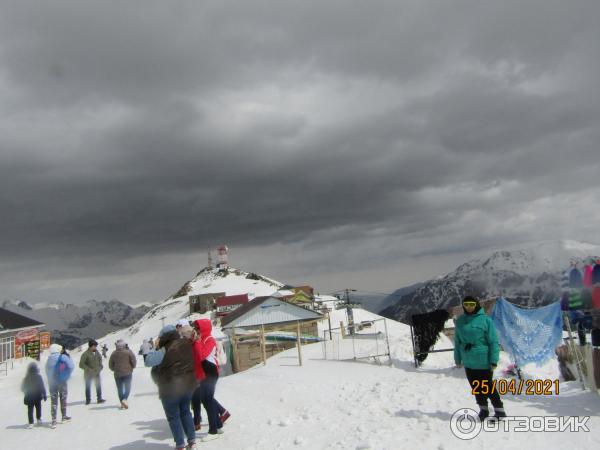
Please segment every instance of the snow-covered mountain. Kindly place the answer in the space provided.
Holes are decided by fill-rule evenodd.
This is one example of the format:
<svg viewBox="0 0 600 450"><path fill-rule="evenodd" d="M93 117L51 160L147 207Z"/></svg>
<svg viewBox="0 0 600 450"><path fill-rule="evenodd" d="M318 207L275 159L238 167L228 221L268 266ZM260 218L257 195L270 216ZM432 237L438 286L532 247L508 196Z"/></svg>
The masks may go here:
<svg viewBox="0 0 600 450"><path fill-rule="evenodd" d="M450 425L453 416L476 406L463 370L454 368L452 353L433 353L418 370L413 367L410 329L405 325L389 320L386 327L390 342L391 364L383 357L380 366L375 360L339 361L324 358L322 342L302 346L303 364L299 365L297 348L293 348L269 358L266 365L218 379L217 398L233 414L216 441L198 443L198 449L280 450L285 449L434 449L441 450L526 448L532 450L553 448L594 449L600 445L600 418L597 414L600 398L588 389L582 390L578 381L560 382L560 396L505 395L503 399L507 413L512 416L590 416L586 424L589 432L515 432L516 422L506 431L501 426L498 432L483 432L468 442L453 435ZM106 368L100 373L106 404L84 405L83 372L77 368L69 382L68 412L73 421L54 430L49 428L49 401L43 405L44 426L26 429L26 415L20 385L29 364L29 360L18 360L0 380L0 396L6 413L0 415L0 427L3 431L1 448L110 450L165 449L172 448L173 440L150 371L138 356L138 365L134 372L129 408L121 411L114 385L113 373ZM525 379L555 380L558 376L558 363L553 359L542 367L527 366L522 369ZM359 322L379 319L376 315L357 308L354 319ZM332 322L346 319L344 310L333 310ZM196 435L198 440L207 435L207 427L204 423ZM508 354L501 352L500 368L509 364ZM340 344L351 349L353 340L343 339ZM77 367L81 353L75 351L71 353ZM441 349L452 344L442 335ZM45 351L41 364L45 363L47 356ZM464 434L473 429L469 424Z"/></svg>
<svg viewBox="0 0 600 450"><path fill-rule="evenodd" d="M399 298L416 290L425 284L423 281L415 284L398 289L390 294L363 293L361 292L353 293L351 297L352 303L360 303L361 307L366 310L377 314L389 307L395 305Z"/></svg>
<svg viewBox="0 0 600 450"><path fill-rule="evenodd" d="M227 295L248 294L250 300L260 296L270 295L282 288L284 284L258 274L233 268L223 271L207 267L202 270L191 280L187 282L173 295L161 303L153 307L142 317L128 328L112 333L105 338L109 344L120 338L137 347L145 339L157 336L163 325L172 324L182 318L191 318L189 312L189 296L210 293L219 293L223 292Z"/></svg>
<svg viewBox="0 0 600 450"><path fill-rule="evenodd" d="M112 332L134 324L145 314L150 310L150 306L144 304L133 307L117 300L105 301L91 300L81 305L67 304L62 303L54 304L36 304L32 306L23 301L14 302L8 301L3 302L2 307L19 314L37 320L46 324L46 330L51 331L53 341L70 348L78 346L85 342L90 338L98 338Z"/></svg>
<svg viewBox="0 0 600 450"><path fill-rule="evenodd" d="M445 276L428 282L416 290L400 297L396 304L387 308L380 313L384 316L408 323L411 315L457 305L465 295L475 295L481 298L503 296L521 304L534 306L548 303L560 297L564 284L565 274L570 268L571 262L576 262L580 268L586 260L600 256L600 245L586 243L569 240L539 242L520 249L499 250L486 257L471 260Z"/></svg>

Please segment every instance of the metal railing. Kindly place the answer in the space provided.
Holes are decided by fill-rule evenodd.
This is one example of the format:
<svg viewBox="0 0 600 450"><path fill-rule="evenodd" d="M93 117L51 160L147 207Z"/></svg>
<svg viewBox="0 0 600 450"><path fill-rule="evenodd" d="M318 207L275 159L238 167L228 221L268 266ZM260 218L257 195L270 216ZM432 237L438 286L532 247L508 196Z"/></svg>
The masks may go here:
<svg viewBox="0 0 600 450"><path fill-rule="evenodd" d="M323 330L322 343L323 355L324 359L329 360L347 361L350 360L372 360L380 364L383 357L387 357L390 365L392 364L390 353L389 337L385 318L355 323L352 327L346 326L338 328Z"/></svg>

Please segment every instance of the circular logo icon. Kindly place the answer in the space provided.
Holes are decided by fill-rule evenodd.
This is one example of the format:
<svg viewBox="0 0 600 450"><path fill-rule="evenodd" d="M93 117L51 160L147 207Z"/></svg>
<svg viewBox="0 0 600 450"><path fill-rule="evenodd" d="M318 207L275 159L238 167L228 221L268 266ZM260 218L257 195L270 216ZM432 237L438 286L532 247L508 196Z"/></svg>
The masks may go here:
<svg viewBox="0 0 600 450"><path fill-rule="evenodd" d="M458 438L462 440L470 440L478 436L482 429L482 425L477 412L468 408L464 408L456 411L451 418L450 427L453 434Z"/></svg>

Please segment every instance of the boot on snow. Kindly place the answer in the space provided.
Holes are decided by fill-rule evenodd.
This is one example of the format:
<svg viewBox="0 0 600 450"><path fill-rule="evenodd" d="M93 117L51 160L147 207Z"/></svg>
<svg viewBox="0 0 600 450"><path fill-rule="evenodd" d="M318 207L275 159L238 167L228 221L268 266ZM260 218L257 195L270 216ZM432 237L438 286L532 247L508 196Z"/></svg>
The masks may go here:
<svg viewBox="0 0 600 450"><path fill-rule="evenodd" d="M481 406L480 408L479 415L478 413L479 420L483 422L485 419L489 417L489 410L487 406Z"/></svg>

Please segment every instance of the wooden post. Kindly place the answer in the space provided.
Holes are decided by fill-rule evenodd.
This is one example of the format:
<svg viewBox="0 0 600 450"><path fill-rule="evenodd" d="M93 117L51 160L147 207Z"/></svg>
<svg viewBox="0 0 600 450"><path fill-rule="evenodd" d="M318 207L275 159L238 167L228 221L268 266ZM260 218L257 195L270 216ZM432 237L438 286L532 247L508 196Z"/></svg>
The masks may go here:
<svg viewBox="0 0 600 450"><path fill-rule="evenodd" d="M342 338L344 338L346 333L345 332L344 325L343 321L340 321L340 330Z"/></svg>
<svg viewBox="0 0 600 450"><path fill-rule="evenodd" d="M261 358L264 366L265 364L266 366L266 349L265 334L264 325L261 324L260 336L261 352Z"/></svg>
<svg viewBox="0 0 600 450"><path fill-rule="evenodd" d="M567 330L569 338L569 345L574 358L576 363L576 366L582 389L585 390L585 386L584 379L582 371L581 363L582 361L579 357L578 350L577 352L577 347L574 342L572 332L571 323L567 312L563 312L563 320L566 325Z"/></svg>
<svg viewBox="0 0 600 450"><path fill-rule="evenodd" d="M297 321L297 345L298 351L299 365L302 366L302 362L301 343L301 336L300 321Z"/></svg>
<svg viewBox="0 0 600 450"><path fill-rule="evenodd" d="M413 354L415 368L419 367L418 366L417 351L415 346L415 342L412 323L408 326L410 326L411 337L411 341Z"/></svg>
<svg viewBox="0 0 600 450"><path fill-rule="evenodd" d="M238 343L238 339L235 333L235 328L233 328L232 333L232 342L234 354L235 370L233 371L237 372L241 371L239 354Z"/></svg>

